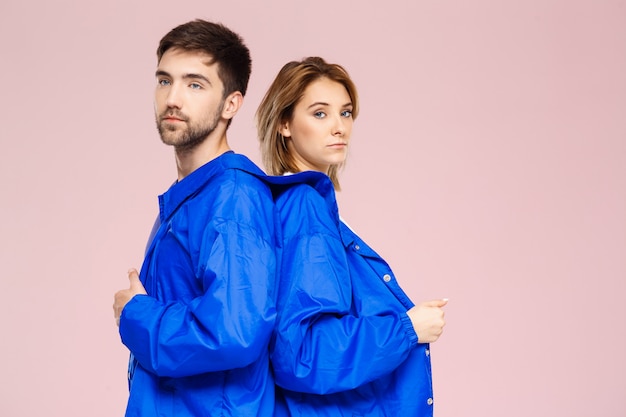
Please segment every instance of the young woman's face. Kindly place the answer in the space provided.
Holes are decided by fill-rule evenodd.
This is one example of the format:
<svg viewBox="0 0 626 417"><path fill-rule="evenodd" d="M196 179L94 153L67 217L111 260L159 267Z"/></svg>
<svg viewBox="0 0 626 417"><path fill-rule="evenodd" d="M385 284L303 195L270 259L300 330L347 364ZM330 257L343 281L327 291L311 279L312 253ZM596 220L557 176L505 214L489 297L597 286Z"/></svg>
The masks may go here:
<svg viewBox="0 0 626 417"><path fill-rule="evenodd" d="M346 89L341 83L322 78L313 82L307 87L301 100L296 104L291 120L286 121L282 124L280 133L284 136L288 149L294 157L296 164L301 171L313 170L323 172L327 174L331 165L336 165L344 162L347 156L349 141L353 124L352 110L353 106L349 95Z"/></svg>

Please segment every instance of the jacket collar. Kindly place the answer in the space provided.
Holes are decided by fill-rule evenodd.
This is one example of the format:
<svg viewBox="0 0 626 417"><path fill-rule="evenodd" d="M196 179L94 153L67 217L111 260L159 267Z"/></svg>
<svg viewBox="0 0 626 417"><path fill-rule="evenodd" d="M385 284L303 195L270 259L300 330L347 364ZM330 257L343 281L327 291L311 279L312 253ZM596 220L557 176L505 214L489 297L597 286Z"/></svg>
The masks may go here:
<svg viewBox="0 0 626 417"><path fill-rule="evenodd" d="M300 184L307 184L316 190L325 200L328 206L334 208L333 212L338 213L334 189L332 182L328 176L320 172L314 171L304 171L298 173L279 176L266 176L265 179L271 186L274 196L277 197L291 187Z"/></svg>
<svg viewBox="0 0 626 417"><path fill-rule="evenodd" d="M299 173L281 176L268 176L267 179L273 185L274 194L280 194L292 185L305 183L315 189L324 199L329 209L333 216L333 220L337 226L344 247L347 248L353 244L358 238L354 232L349 229L339 218L338 206L333 183L328 176L320 172L314 171L305 171ZM360 245L365 247L367 245Z"/></svg>
<svg viewBox="0 0 626 417"><path fill-rule="evenodd" d="M245 156L237 154L232 151L227 151L194 171L180 181L176 181L165 193L159 196L160 222L163 223L189 198L195 194L217 175L228 169L238 169L247 172L260 178L265 177L265 174L253 163Z"/></svg>

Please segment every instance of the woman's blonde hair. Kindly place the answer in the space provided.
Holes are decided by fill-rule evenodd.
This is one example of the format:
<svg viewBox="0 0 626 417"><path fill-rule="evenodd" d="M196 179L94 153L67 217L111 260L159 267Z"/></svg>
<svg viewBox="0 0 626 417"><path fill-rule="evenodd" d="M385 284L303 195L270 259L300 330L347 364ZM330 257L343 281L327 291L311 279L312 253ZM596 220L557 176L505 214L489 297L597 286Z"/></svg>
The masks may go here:
<svg viewBox="0 0 626 417"><path fill-rule="evenodd" d="M287 172L299 172L294 157L290 153L286 145L284 137L279 132L282 122L291 120L295 106L301 99L307 87L313 82L321 78L325 78L340 83L345 87L352 102L352 115L355 119L358 114L358 97L356 88L346 70L338 64L330 64L319 57L309 57L299 61L293 61L284 65L267 91L256 112L256 122L263 163L269 175L281 175ZM338 171L344 165L342 164L331 165L328 174L336 189L339 190Z"/></svg>

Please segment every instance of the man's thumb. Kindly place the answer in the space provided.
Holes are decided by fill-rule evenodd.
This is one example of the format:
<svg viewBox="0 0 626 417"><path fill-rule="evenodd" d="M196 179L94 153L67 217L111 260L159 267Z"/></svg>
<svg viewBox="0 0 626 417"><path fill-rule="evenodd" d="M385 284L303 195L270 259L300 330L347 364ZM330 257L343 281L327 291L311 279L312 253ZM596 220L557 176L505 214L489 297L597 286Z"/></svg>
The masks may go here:
<svg viewBox="0 0 626 417"><path fill-rule="evenodd" d="M134 268L132 268L128 270L128 276L132 286L132 284L140 283L139 279L139 275L137 270Z"/></svg>

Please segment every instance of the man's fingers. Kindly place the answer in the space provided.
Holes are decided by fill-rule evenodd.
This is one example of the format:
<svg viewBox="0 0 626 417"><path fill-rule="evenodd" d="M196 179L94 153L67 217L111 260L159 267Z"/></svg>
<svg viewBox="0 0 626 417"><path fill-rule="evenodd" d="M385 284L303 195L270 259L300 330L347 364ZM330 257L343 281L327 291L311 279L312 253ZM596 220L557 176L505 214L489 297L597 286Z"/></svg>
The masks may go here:
<svg viewBox="0 0 626 417"><path fill-rule="evenodd" d="M121 290L115 293L113 306L114 316L118 327L121 314L125 306L131 298L138 294L147 294L139 278L139 272L134 268L128 269L128 276L130 283L130 288Z"/></svg>

